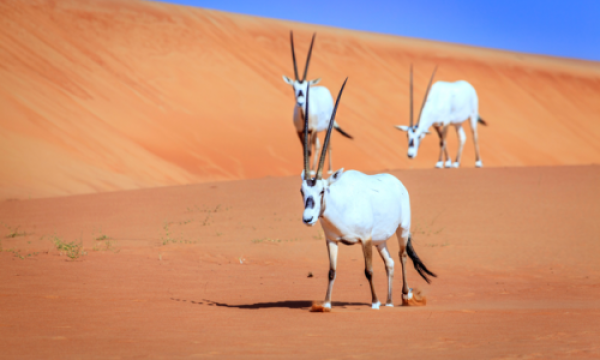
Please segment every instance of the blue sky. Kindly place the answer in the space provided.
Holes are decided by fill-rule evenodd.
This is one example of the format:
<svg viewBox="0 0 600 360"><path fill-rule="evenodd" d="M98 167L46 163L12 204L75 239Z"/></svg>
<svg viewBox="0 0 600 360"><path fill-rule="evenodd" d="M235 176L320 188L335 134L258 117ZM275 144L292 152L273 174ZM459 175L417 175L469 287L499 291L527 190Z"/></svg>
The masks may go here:
<svg viewBox="0 0 600 360"><path fill-rule="evenodd" d="M523 52L600 61L600 0L456 0L398 0L394 1L378 0L363 1L315 0L297 1L289 0L242 1L238 0L167 0L167 2L251 15L390 34Z"/></svg>

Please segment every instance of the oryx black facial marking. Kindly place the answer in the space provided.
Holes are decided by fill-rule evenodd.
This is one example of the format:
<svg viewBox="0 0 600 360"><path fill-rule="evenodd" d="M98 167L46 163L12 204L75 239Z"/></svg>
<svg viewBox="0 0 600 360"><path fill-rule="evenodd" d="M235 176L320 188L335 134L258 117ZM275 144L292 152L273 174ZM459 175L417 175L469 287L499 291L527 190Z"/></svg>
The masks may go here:
<svg viewBox="0 0 600 360"><path fill-rule="evenodd" d="M414 147L414 139L410 139L409 143L409 147Z"/></svg>
<svg viewBox="0 0 600 360"><path fill-rule="evenodd" d="M315 204L314 200L312 196L309 196L306 201L305 208L308 209L313 209L315 205Z"/></svg>

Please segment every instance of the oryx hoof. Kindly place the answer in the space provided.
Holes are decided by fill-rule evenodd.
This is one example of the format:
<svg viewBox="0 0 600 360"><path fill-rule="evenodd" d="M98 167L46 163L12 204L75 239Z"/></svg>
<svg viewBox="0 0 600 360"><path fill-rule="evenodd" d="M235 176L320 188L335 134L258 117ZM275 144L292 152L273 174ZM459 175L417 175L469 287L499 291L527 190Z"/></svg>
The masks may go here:
<svg viewBox="0 0 600 360"><path fill-rule="evenodd" d="M439 168L439 169L443 168L443 163L444 162L440 161L436 163L435 168Z"/></svg>
<svg viewBox="0 0 600 360"><path fill-rule="evenodd" d="M377 310L379 310L380 306L380 302L378 301L374 303L372 303L372 309Z"/></svg>
<svg viewBox="0 0 600 360"><path fill-rule="evenodd" d="M450 168L452 167L452 163L451 160L449 160L445 162L445 166L446 168Z"/></svg>
<svg viewBox="0 0 600 360"><path fill-rule="evenodd" d="M453 168L459 168L460 164L457 162L456 161L453 165Z"/></svg>
<svg viewBox="0 0 600 360"><path fill-rule="evenodd" d="M403 294L402 297L402 305L405 306L425 306L426 304L426 297L421 294L420 290L417 290L413 293L412 289L409 289L409 293L407 294Z"/></svg>
<svg viewBox="0 0 600 360"><path fill-rule="evenodd" d="M317 302L313 302L312 306L311 307L310 312L331 312L331 303L329 302L323 302L325 303Z"/></svg>
<svg viewBox="0 0 600 360"><path fill-rule="evenodd" d="M389 302L390 303L386 303L385 306L388 307L394 307L393 303Z"/></svg>
<svg viewBox="0 0 600 360"><path fill-rule="evenodd" d="M476 168L480 168L483 167L482 161L480 159L478 162L477 160L475 164Z"/></svg>

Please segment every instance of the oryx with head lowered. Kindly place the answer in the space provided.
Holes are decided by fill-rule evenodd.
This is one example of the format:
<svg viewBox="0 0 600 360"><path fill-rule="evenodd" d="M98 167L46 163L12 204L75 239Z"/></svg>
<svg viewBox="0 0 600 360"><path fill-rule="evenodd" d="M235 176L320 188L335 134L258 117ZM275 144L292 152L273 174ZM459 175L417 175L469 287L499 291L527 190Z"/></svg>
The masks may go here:
<svg viewBox="0 0 600 360"><path fill-rule="evenodd" d="M293 80L284 75L283 78L286 83L292 85L296 102L294 109L293 122L302 144L305 144L304 137L305 119L308 119L308 127L309 145L308 152L310 157L313 146L315 149L315 155L313 163L313 170L316 166L317 160L317 154L319 153L320 145L317 133L327 129L333 108L333 99L330 92L326 87L316 86L311 89L312 95L309 106L306 94L310 86L318 84L321 78L306 81L313 46L316 34L313 35L307 57L303 77L299 78L294 48L293 33L290 31L290 38L295 77ZM352 139L352 137L341 129L337 123L333 123L334 128L346 137ZM332 170L331 148L329 150L329 174ZM312 173L314 176L314 169Z"/></svg>
<svg viewBox="0 0 600 360"><path fill-rule="evenodd" d="M413 72L411 64L410 71L410 126L395 126L400 130L407 132L408 136L408 158L416 158L420 142L429 133L428 129L433 126L440 138L440 152L436 168L444 168L443 155L446 159L445 166L458 168L460 164L463 148L466 138L465 132L462 125L469 118L473 136L476 158L476 167L483 167L479 151L477 128L477 123L488 125L478 114L478 99L477 94L473 86L465 81L448 82L440 81L431 86L437 67L432 72L416 125L413 125ZM453 165L448 153L446 137L448 128L452 124L456 129L459 140L459 146L456 160Z"/></svg>
<svg viewBox="0 0 600 360"><path fill-rule="evenodd" d="M330 260L329 283L323 308L331 309L331 294L336 275L338 244L351 245L358 244L362 247L365 263L365 273L370 285L373 309L378 309L380 305L373 284L372 252L374 245L385 263L388 281L388 292L386 306L393 306L392 297L392 282L394 271L394 262L386 246L386 241L396 233L400 248L399 257L402 265L403 295L403 305L413 305L416 300L408 286L406 276L407 257L410 257L418 273L429 283L427 275L436 276L426 268L415 252L411 240L410 228L411 224L411 212L408 191L396 177L388 174L368 175L353 170L347 171L340 169L327 179L322 179L322 174L325 156L328 147L338 105L347 80L346 79L338 95L330 120L323 146L315 178L309 175L308 136L308 125L304 127L305 145L301 192L304 204L303 221L306 225L312 226L319 220L324 231Z"/></svg>

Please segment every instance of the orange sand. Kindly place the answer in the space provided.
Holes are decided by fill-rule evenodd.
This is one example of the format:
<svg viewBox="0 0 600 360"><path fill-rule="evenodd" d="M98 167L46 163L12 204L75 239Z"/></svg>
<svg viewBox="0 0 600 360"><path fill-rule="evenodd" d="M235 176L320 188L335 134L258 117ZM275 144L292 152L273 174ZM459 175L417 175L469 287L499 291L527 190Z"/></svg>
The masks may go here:
<svg viewBox="0 0 600 360"><path fill-rule="evenodd" d="M352 141L334 134L334 166L370 171L391 168L431 168L437 159L438 141L432 137L425 141L416 160L407 160L405 135L393 129L392 125L408 123L408 66L414 62L418 106L434 63L440 65L437 79L451 81L465 78L478 89L481 116L491 125L480 130L482 155L485 166L571 165L600 163L600 65L596 63L522 54L288 22L150 2L117 0L95 0L23 1L9 0L0 2L0 199L42 197L269 176L299 175L301 168L301 148L292 124L293 94L280 75L293 75L289 44L289 30L295 30L298 56L304 59L313 30L318 33L309 78L323 77L322 83L336 94L345 76L350 77L338 116L340 125L356 139ZM474 160L470 131L462 166L473 167ZM456 145L455 132L450 133L450 146L454 156Z"/></svg>

